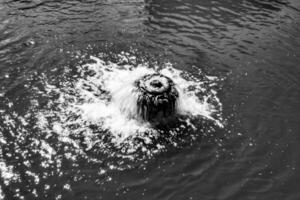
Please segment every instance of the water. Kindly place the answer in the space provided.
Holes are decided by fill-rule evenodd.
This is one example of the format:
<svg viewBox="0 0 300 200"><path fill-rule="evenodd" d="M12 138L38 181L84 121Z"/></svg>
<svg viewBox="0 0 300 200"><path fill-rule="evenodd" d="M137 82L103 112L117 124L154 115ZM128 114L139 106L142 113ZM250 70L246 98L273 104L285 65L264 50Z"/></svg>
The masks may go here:
<svg viewBox="0 0 300 200"><path fill-rule="evenodd" d="M135 1L53 1L21 1L3 0L0 5L0 199L231 199L300 199L299 185L300 175L299 101L300 3L296 0L255 0L197 1L193 0ZM171 77L180 88L182 116L171 123L156 127L127 118L133 110L132 99L128 93L132 81L144 74L155 70Z"/></svg>

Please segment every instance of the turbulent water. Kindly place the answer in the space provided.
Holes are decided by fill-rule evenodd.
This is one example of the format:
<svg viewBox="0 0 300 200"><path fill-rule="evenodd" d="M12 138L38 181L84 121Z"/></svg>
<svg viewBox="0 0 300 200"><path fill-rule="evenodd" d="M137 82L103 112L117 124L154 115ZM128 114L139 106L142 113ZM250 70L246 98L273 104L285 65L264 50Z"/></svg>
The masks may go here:
<svg viewBox="0 0 300 200"><path fill-rule="evenodd" d="M300 178L299 127L300 95L300 54L300 3L296 0L236 0L198 1L192 0L80 1L35 0L21 1L5 0L0 2L0 199L160 199L229 199L259 199L300 200L299 184ZM145 75L158 72L173 80L179 93L176 118L156 125L139 120L136 114L136 97L133 92L134 81Z"/></svg>

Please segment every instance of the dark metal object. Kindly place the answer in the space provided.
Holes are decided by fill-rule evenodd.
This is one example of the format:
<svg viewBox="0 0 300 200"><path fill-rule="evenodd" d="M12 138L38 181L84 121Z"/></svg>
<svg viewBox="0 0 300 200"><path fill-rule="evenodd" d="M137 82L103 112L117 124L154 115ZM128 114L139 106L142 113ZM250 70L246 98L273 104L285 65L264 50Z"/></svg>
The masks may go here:
<svg viewBox="0 0 300 200"><path fill-rule="evenodd" d="M174 82L169 78L160 74L157 73L153 74L149 74L144 76L135 82L138 95L137 105L138 109L138 115L144 120L149 121L153 121L157 120L171 116L175 113L176 107L176 103L178 96L178 91L176 90Z"/></svg>

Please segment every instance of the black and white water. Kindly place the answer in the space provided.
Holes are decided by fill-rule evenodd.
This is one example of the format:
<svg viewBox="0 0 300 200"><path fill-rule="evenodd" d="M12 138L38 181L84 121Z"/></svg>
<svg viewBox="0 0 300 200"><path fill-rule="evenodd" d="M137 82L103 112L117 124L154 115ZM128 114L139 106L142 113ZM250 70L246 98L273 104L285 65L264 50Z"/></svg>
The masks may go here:
<svg viewBox="0 0 300 200"><path fill-rule="evenodd" d="M126 199L181 200L186 199L223 200L276 200L300 200L299 186L300 182L300 102L300 2L296 0L218 0L212 1L180 0L145 0L125 1L107 0L103 1L55 0L1 0L0 5L0 199L10 200L31 199L89 199ZM135 96L131 94L133 82L146 74L158 72L172 79L178 88L179 93L178 108L179 115L176 120L156 126L136 120Z"/></svg>

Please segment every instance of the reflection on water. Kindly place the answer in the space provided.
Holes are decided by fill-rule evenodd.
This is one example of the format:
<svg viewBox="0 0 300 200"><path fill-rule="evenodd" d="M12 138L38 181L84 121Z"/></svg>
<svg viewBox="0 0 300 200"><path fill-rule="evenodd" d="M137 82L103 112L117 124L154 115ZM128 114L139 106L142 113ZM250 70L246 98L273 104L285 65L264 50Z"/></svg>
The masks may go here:
<svg viewBox="0 0 300 200"><path fill-rule="evenodd" d="M243 199L299 199L298 184L300 176L299 169L299 104L300 22L300 3L296 0L227 0L207 1L185 0L82 1L76 0L59 1L37 0L24 1L4 0L0 5L0 199ZM190 112L176 121L154 129L124 120L121 126L118 110L110 112L117 107L108 104L112 90L102 87L110 83L118 83L117 78L124 82L129 77L153 69L162 70L198 101L183 101ZM139 130L144 134L135 134L134 130Z"/></svg>

